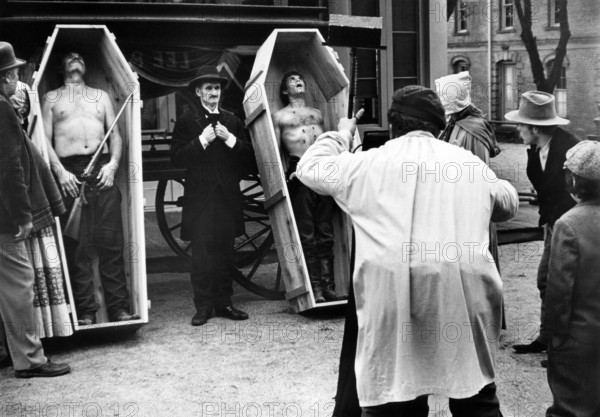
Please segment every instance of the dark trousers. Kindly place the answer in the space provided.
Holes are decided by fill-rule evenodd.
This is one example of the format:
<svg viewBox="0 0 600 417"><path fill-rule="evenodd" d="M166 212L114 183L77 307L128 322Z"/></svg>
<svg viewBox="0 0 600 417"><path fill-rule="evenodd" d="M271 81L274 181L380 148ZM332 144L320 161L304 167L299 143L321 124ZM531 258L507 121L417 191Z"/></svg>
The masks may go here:
<svg viewBox="0 0 600 417"><path fill-rule="evenodd" d="M473 397L462 399L449 399L449 405L450 411L453 417L501 417L498 399L496 395L496 388L495 383L491 383L482 388L480 392ZM424 395L413 400L404 402L389 403L377 406L362 408L362 417L401 417L405 416L410 417L427 417L429 413L428 396Z"/></svg>
<svg viewBox="0 0 600 417"><path fill-rule="evenodd" d="M336 206L332 197L319 195L307 187L298 180L294 178L289 185L289 189L291 202L303 250L307 263L318 261L320 259L333 259L333 254L334 234L332 220Z"/></svg>
<svg viewBox="0 0 600 417"><path fill-rule="evenodd" d="M220 308L231 305L233 275L238 272L234 264L234 241L236 233L235 226L236 222L232 217L230 208L226 202L216 197L198 217L193 225L191 242L192 252L192 264L191 279L194 295L194 305L198 312L215 308Z"/></svg>
<svg viewBox="0 0 600 417"><path fill-rule="evenodd" d="M537 281L537 285L540 295L541 302L540 317L540 325L539 334L536 340L541 343L548 345L550 342L551 337L545 327L544 321L545 309L545 297L548 279L550 258L551 254L551 244L553 232L553 227L547 224L544 227L544 246L538 269Z"/></svg>
<svg viewBox="0 0 600 417"><path fill-rule="evenodd" d="M93 261L98 259L101 282L104 292L107 311L110 318L114 317L119 310L129 310L129 296L124 268L122 223L121 214L121 195L119 189L115 186L103 191L98 190L95 185L87 185L85 192L87 203L82 209L80 238L79 242L64 235L64 241L70 277L78 316L95 313L99 309L94 297L93 268ZM61 224L65 225L70 213L73 203L73 199L66 196L65 200L68 210L61 218Z"/></svg>
<svg viewBox="0 0 600 417"><path fill-rule="evenodd" d="M571 337L567 337L561 340L555 337L552 340L548 350L548 365L547 374L549 386L553 395L553 405L548 408L546 416L553 417L595 417L600 416L600 343L582 343Z"/></svg>

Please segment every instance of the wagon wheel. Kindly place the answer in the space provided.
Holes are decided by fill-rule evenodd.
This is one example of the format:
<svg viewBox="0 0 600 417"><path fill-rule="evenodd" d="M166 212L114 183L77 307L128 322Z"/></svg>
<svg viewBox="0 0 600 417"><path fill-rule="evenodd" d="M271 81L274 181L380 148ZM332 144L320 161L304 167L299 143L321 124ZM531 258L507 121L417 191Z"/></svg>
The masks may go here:
<svg viewBox="0 0 600 417"><path fill-rule="evenodd" d="M252 176L245 181L242 190L244 197L243 201L245 228L245 233L236 238L234 245L235 257L235 263L238 271L233 278L243 287L256 294L269 299L280 299L284 297L284 289L277 257L273 249L274 241L268 216L263 206L263 195L258 176ZM179 238L181 230L181 209L183 201L183 189L186 182L182 179L163 179L158 182L155 204L158 225L164 239L175 253L188 261L191 261L191 244Z"/></svg>

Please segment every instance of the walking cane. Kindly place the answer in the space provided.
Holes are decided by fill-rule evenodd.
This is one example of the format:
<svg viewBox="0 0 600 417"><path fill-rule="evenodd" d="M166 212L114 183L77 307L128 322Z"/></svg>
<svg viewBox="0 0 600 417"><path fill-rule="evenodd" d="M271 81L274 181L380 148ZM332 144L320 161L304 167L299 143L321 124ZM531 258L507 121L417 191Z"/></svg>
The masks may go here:
<svg viewBox="0 0 600 417"><path fill-rule="evenodd" d="M79 240L81 219L83 205L87 204L84 193L85 191L86 181L91 178L91 174L97 163L103 148L107 141L118 120L124 111L128 101L133 97L133 91L125 100L125 101L110 127L107 131L100 145L82 174L82 184L78 196L75 198L72 209L63 232L63 234L75 240Z"/></svg>

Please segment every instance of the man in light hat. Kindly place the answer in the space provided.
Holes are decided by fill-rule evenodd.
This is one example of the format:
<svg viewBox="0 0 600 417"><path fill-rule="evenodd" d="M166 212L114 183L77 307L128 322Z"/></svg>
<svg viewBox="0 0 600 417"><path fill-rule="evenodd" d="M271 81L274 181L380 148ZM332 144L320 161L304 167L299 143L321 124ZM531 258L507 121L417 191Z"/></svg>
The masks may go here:
<svg viewBox="0 0 600 417"><path fill-rule="evenodd" d="M518 123L518 131L525 144L531 146L528 150L527 175L537 193L539 205L539 225L544 227L544 248L538 270L537 285L540 292L541 304L541 320L539 334L535 340L528 344L517 344L512 347L518 353L536 353L545 351L550 341L550 337L546 331L544 321L545 297L548 275L548 267L550 258L553 226L556 220L576 204L566 189L563 168L567 151L578 143L578 138L557 126L569 124L569 121L556 115L554 95L534 90L522 94L519 109L510 112L505 115L505 119Z"/></svg>
<svg viewBox="0 0 600 417"><path fill-rule="evenodd" d="M191 321L192 326L200 326L206 323L214 311L216 315L234 320L244 320L248 318L247 314L233 306L231 298L233 294L232 282L234 273L239 273L235 268L233 247L235 237L243 233L244 227L240 181L248 168L255 163L251 145L244 130L243 122L232 113L224 110L220 107L221 92L228 79L220 76L216 67L202 67L189 86L199 100L196 110L181 117L174 127L171 152L172 163L177 167L186 168L184 199L182 217L181 236L182 240L191 240L192 254L192 265L191 278L196 312Z"/></svg>
<svg viewBox="0 0 600 417"><path fill-rule="evenodd" d="M30 183L35 163L32 156L33 149L29 140L25 135L9 98L16 92L19 69L26 62L15 57L12 46L6 42L0 42L0 130L2 134L0 140L0 316L5 325L7 341L15 371L15 376L20 378L60 376L71 371L69 365L49 362L45 355L34 325L34 272L25 241L33 230L53 224L53 216L50 210L43 215L38 210L40 197L31 190L37 186ZM6 354L0 350L0 355ZM0 357L0 362L5 358Z"/></svg>
<svg viewBox="0 0 600 417"><path fill-rule="evenodd" d="M452 416L501 416L495 383L495 358L500 334L502 303L502 282L490 253L488 227L491 218L496 221L508 220L516 214L518 203L517 191L506 181L498 179L483 161L470 152L436 139L445 124L444 109L435 91L418 86L408 86L395 91L388 114L391 139L381 147L360 153L350 153L349 148L356 125L356 119L341 119L337 131L322 134L300 159L297 177L317 193L333 196L338 206L351 217L356 236L356 256L353 280L357 313L355 368L359 402L364 416L428 416L427 396L433 393L449 397ZM315 166L336 166L336 173L311 169ZM333 415L345 415L345 405L337 404ZM339 399L353 396L340 395Z"/></svg>
<svg viewBox="0 0 600 417"><path fill-rule="evenodd" d="M548 382L555 401L547 412L546 416L600 416L600 327L600 143L587 140L577 144L567 152L565 165L567 190L578 200L576 205L556 221L553 230L544 322L547 332L552 336L548 350Z"/></svg>

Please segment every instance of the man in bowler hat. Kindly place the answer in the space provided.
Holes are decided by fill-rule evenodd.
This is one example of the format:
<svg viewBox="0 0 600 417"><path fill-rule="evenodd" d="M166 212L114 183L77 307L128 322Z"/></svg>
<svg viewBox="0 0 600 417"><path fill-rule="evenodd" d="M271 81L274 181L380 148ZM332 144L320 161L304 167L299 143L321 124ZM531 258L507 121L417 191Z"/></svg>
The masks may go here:
<svg viewBox="0 0 600 417"><path fill-rule="evenodd" d="M0 42L0 138L0 319L0 329L4 321L8 346L17 378L48 377L63 375L71 371L69 365L49 362L45 355L34 325L34 280L35 276L26 243L31 233L49 225L53 222L52 212L46 211L44 216L37 208L45 204L42 196L31 190L36 188L31 182L34 166L33 154L35 150L23 131L9 97L15 93L17 87L19 68L26 62L15 57L12 45L6 42ZM3 347L0 351L0 364L8 364Z"/></svg>
<svg viewBox="0 0 600 417"><path fill-rule="evenodd" d="M221 93L228 79L221 77L215 67L203 67L198 72L197 77L190 82L190 87L199 100L196 110L181 117L174 127L171 154L172 164L186 169L181 235L182 240L191 240L192 254L192 265L191 278L196 312L191 321L192 326L200 326L206 323L213 313L234 320L244 320L248 318L247 314L233 306L231 298L233 294L232 281L235 273L240 273L235 269L233 248L235 237L243 233L244 229L240 183L247 167L254 163L254 155L241 120L233 114L220 108Z"/></svg>
<svg viewBox="0 0 600 417"><path fill-rule="evenodd" d="M537 193L539 205L539 225L544 227L544 247L538 269L537 282L541 300L541 320L539 334L535 340L528 344L517 344L512 347L518 353L537 353L546 351L551 338L546 330L544 321L545 301L545 295L547 286L553 228L557 219L574 206L575 202L566 189L563 166L565 162L567 151L578 143L578 139L567 131L563 130L558 126L569 124L568 120L557 116L555 108L555 97L551 94L539 91L530 91L522 94L519 109L510 112L505 115L505 119L518 123L518 131L525 144L531 146L528 150L527 175Z"/></svg>

